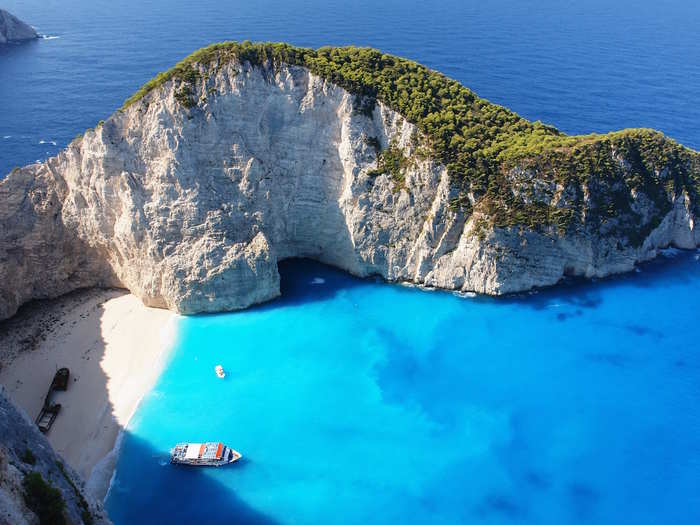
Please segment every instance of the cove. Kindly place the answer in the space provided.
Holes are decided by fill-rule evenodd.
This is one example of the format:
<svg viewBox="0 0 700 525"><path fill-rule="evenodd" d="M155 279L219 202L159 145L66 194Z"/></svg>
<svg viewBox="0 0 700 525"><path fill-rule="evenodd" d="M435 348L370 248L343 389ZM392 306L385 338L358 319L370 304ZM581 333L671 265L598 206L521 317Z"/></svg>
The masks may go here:
<svg viewBox="0 0 700 525"><path fill-rule="evenodd" d="M667 256L643 266L639 272L599 282L573 282L537 293L505 298L463 298L357 278L311 261L294 260L281 263L282 298L243 312L182 318L171 357L154 389L144 399L127 428L106 508L116 525L132 523L479 523L697 524L700 520L700 408L700 365L698 315L700 304L700 252L668 252ZM221 440L243 453L245 459L221 470L169 466L168 450L178 441ZM228 372L224 381L216 378L213 367L220 362Z"/></svg>

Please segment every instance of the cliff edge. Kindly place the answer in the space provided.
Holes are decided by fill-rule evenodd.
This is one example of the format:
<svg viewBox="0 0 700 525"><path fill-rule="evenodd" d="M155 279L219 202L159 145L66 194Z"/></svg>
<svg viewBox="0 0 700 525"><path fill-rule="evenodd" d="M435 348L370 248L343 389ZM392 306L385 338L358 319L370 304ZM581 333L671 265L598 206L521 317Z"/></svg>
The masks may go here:
<svg viewBox="0 0 700 525"><path fill-rule="evenodd" d="M301 49L283 44L224 43L204 48L147 84L116 113L45 162L14 170L0 185L0 319L11 316L21 304L34 298L54 297L80 287L111 286L128 288L148 305L189 313L238 309L279 296L278 260L293 257L311 257L359 276L378 275L387 280L496 295L556 284L565 274L598 277L630 270L668 245L691 249L699 245L700 155L649 129L628 130L603 135L569 136L538 122L532 123L502 107L481 99L459 83L416 63L368 49L344 48Z"/></svg>
<svg viewBox="0 0 700 525"><path fill-rule="evenodd" d="M0 384L0 481L0 524L16 525L40 523L97 525L110 523L101 504L95 501L86 493L83 482L76 473L71 470L53 450L48 441L22 411L11 402Z"/></svg>
<svg viewBox="0 0 700 525"><path fill-rule="evenodd" d="M33 28L20 20L5 10L0 9L0 44L4 44L10 42L17 42L39 38L39 36Z"/></svg>

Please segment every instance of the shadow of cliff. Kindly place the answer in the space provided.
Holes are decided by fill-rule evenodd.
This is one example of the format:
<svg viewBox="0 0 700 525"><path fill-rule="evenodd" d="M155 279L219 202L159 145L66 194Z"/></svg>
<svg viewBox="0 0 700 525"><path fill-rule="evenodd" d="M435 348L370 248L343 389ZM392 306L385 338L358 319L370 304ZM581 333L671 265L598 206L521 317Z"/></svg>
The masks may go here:
<svg viewBox="0 0 700 525"><path fill-rule="evenodd" d="M649 289L659 286L662 281L666 284L687 284L692 281L691 273L699 264L700 251L692 250L678 250L667 256L661 255L650 261L639 264L634 271L613 275L600 279L590 279L583 277L565 277L562 281L551 287L537 289L530 292L509 295L498 298L482 298L482 300L494 300L509 304L528 306L536 310L548 309L555 304L565 304L581 311L598 308L603 300L603 289L619 287L633 287L639 289Z"/></svg>
<svg viewBox="0 0 700 525"><path fill-rule="evenodd" d="M281 278L280 285L281 296L269 302L253 306L246 310L261 311L287 306L301 306L314 302L329 301L348 290L373 284L377 282L384 282L379 277L359 278L333 266L308 258L289 258L278 262L278 269Z"/></svg>
<svg viewBox="0 0 700 525"><path fill-rule="evenodd" d="M207 469L169 465L167 452L156 450L149 442L126 432L121 449L125 461L121 463L110 492L107 509L116 524L149 523L188 524L200 523L215 524L233 524L272 525L275 521L254 509L236 496L235 492L209 476ZM250 464L242 460L225 468L227 472L250 468Z"/></svg>
<svg viewBox="0 0 700 525"><path fill-rule="evenodd" d="M54 399L64 406L48 437L59 453L75 457L77 451L87 443L100 439L106 427L123 431L123 451L107 509L116 524L144 522L157 523L232 523L268 524L274 521L239 498L234 490L217 480L204 469L181 468L169 465L166 451L119 427L108 392L109 378L101 366L105 353L105 341L102 336L105 299L123 296L124 291L82 290L51 301L39 301L23 306L15 317L0 323L0 358L4 365L0 372L0 381L5 385L10 396L33 418L37 415L55 370L63 366L71 368L71 380L67 393L57 393ZM572 306L564 312L552 311L552 315L578 315L601 304L603 288L622 286L645 288L663 285L669 281L684 284L697 274L699 252L679 252L673 257L663 257L641 266L640 271L593 282L583 279L569 279L559 286L529 294L499 298L481 297L472 300L504 304L517 303L540 311L560 301ZM349 289L373 285L377 279L360 279L319 262L305 259L289 259L279 263L282 297L255 308L270 309L285 306L302 306L314 301L330 300ZM80 395L93 396L98 414L83 410L76 401ZM8 365L8 348L11 342L21 352L16 360ZM237 469L253 468L254 464L243 462L226 468L234 476ZM648 327L627 326L631 332L643 335L648 333ZM86 463L71 461L71 465L86 475ZM55 348L46 347L51 340L59 341ZM95 462L99 457L89 457L86 462ZM173 444L181 437L172 435Z"/></svg>
<svg viewBox="0 0 700 525"><path fill-rule="evenodd" d="M34 52L36 47L40 44L41 38L18 42L11 42L4 44L0 44L0 57L10 57L20 59L26 54Z"/></svg>
<svg viewBox="0 0 700 525"><path fill-rule="evenodd" d="M93 464L112 451L111 439L121 432L122 450L127 452L128 461L118 464L119 472L114 501L107 506L114 524L143 523L197 523L272 524L271 520L239 499L231 489L208 476L204 471L173 466L168 463L168 451L157 450L149 443L133 435L118 423L108 389L109 378L101 364L105 356L106 342L102 336L105 312L103 304L107 300L122 297L127 291L90 289L77 291L53 300L33 301L21 307L15 316L0 323L0 383L5 385L8 396L34 420L38 414L56 369L66 366L71 372L67 392L53 392L52 401L62 404L61 411L46 436L58 454L87 481ZM111 472L103 463L97 465L89 486L106 489ZM164 499L170 503L165 506L153 504ZM250 468L245 462L231 467ZM79 524L79 518L76 514L72 519ZM173 446L179 437L172 436ZM96 444L104 440L104 447ZM6 440L0 435L0 444ZM195 491L199 498L193 501Z"/></svg>
<svg viewBox="0 0 700 525"><path fill-rule="evenodd" d="M635 271L613 275L600 279L591 279L583 277L566 277L555 285L526 292L499 296L478 295L467 300L493 304L515 304L538 310L548 310L554 305L565 304L572 311L563 313L558 320L563 320L597 308L602 304L605 289L619 287L633 287L641 290L670 284L687 284L692 282L692 274L700 265L700 250L680 250L669 256L661 256L639 265ZM372 286L378 282L393 286L402 286L397 283L391 283L378 276L360 278L336 267L308 258L290 258L279 262L278 266L281 279L281 297L269 302L251 307L251 310L263 310L286 306L299 306L313 302L331 300L349 289ZM429 293L452 293L451 291L437 290Z"/></svg>
<svg viewBox="0 0 700 525"><path fill-rule="evenodd" d="M587 310L597 309L602 303L605 289L630 286L642 290L670 284L688 284L693 281L691 275L700 265L700 250L679 250L666 257L662 255L650 261L638 265L635 271L613 275L600 279L591 279L583 277L566 277L555 285L526 292L499 296L478 295L467 300L484 303L515 304L538 310L548 310L554 305L565 304L572 311L563 313L558 320L565 320L569 317L580 315ZM292 258L281 261L278 266L281 278L281 297L252 309L265 309L283 306L295 306L317 301L331 300L345 291L354 288L371 286L379 282L396 287L401 284L386 281L378 276L359 278L335 267L310 258ZM316 272L323 282L314 282ZM453 293L438 289L436 293Z"/></svg>

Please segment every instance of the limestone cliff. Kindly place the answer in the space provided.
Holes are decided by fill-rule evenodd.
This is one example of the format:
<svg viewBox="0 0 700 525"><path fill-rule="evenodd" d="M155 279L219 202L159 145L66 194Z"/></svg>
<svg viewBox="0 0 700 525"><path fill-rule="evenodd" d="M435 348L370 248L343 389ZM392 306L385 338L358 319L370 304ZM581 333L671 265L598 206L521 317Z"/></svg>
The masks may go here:
<svg viewBox="0 0 700 525"><path fill-rule="evenodd" d="M4 44L10 42L17 42L39 38L38 35L34 29L5 10L0 9L0 44Z"/></svg>
<svg viewBox="0 0 700 525"><path fill-rule="evenodd" d="M47 440L25 414L6 397L2 384L0 387L0 525L18 525L39 523L37 506L45 508L47 502L58 500L59 514L63 515L66 524L90 524L97 525L110 523L101 504L92 500L86 492L82 481L59 457L53 450ZM42 479L37 484L44 487L45 493L35 489L28 496L27 478ZM51 520L44 516L44 522L59 523L61 518L54 515ZM57 490L60 498L50 498L52 490ZM33 500L35 504L28 503L27 499ZM65 509L60 513L60 505Z"/></svg>
<svg viewBox="0 0 700 525"><path fill-rule="evenodd" d="M695 224L700 156L657 134L592 139L585 137L575 144L555 130L505 115L519 126L558 144L547 164L521 160L482 167L490 176L480 191L480 163L463 169L474 174L468 185L458 176L460 155L437 154L436 136L426 119L410 122L375 93L371 98L352 90L347 78L323 73L290 60L251 59L240 53L225 55L217 49L204 60L194 56L178 74L162 75L118 112L47 161L16 170L0 183L0 319L13 315L19 305L34 298L52 297L82 286L125 286L147 304L186 313L240 309L279 295L278 260L307 256L362 276L370 275L453 290L500 294L555 284L565 275L601 276L627 271L669 245L690 249L700 244L700 231ZM584 175L570 178L560 164L578 151L593 143L601 163L568 168ZM651 141L669 154L653 166L634 149L636 141ZM469 99L481 109L502 108Z"/></svg>

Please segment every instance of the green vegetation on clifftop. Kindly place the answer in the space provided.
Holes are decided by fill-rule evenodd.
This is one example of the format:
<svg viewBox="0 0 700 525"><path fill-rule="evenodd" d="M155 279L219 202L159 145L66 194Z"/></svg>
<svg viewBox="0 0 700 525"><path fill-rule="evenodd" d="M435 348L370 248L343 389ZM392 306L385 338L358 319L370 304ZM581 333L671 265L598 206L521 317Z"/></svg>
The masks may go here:
<svg viewBox="0 0 700 525"><path fill-rule="evenodd" d="M123 110L169 80L182 82L176 97L187 109L196 106L193 87L200 77L200 66L218 68L232 60L273 68L284 64L301 66L356 95L355 110L370 117L377 99L419 127L426 138L433 158L446 166L453 186L452 208L468 214L475 210L483 213L491 224L502 227L520 225L535 229L553 227L561 233L572 228L598 233L613 232L625 235L632 244L639 244L669 210L673 199L687 191L694 211L698 211L700 187L700 155L650 129L634 129L599 135L569 136L539 122L530 122L507 109L479 97L458 82L415 62L382 53L374 49L353 47L309 49L278 43L225 42L200 49L166 72L159 74L124 103ZM386 150L378 155L378 169L388 171L401 186L404 157L394 151ZM642 214L634 204L639 192L644 193L653 205L653 214Z"/></svg>

